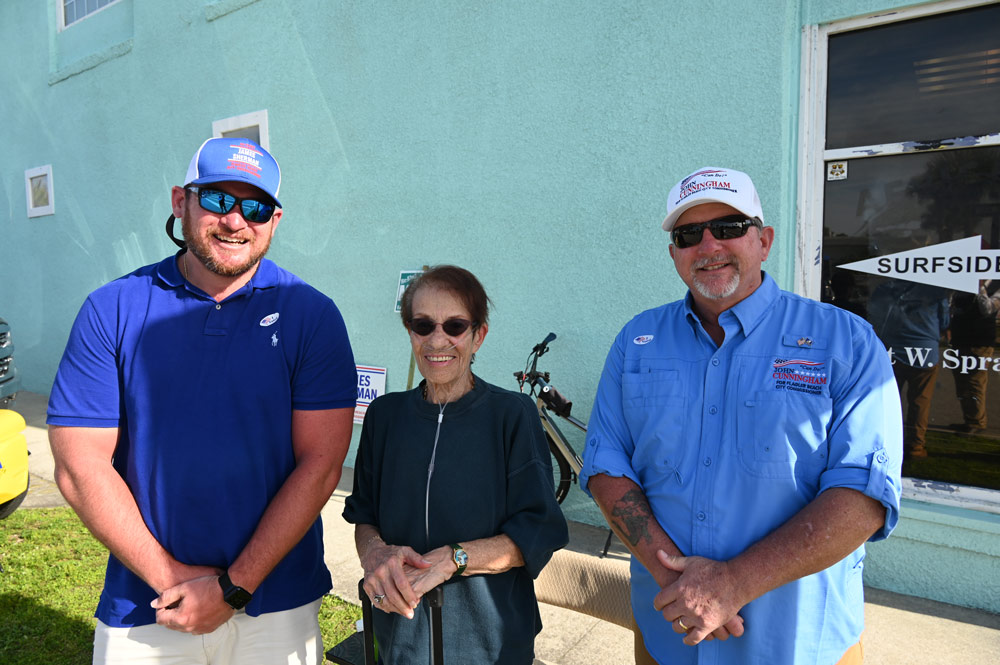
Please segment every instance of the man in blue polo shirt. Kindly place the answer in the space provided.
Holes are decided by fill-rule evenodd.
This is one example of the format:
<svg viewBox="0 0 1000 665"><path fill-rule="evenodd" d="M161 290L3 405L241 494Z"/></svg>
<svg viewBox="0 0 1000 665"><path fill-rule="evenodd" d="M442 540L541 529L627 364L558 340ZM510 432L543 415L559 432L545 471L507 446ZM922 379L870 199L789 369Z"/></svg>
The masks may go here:
<svg viewBox="0 0 1000 665"><path fill-rule="evenodd" d="M766 227L756 190L748 175L729 169L703 167L673 187L663 228L671 234L670 256L689 291L686 298L639 314L622 329L608 354L589 425L581 482L597 501L610 524L632 551L632 604L645 647L660 664L712 663L825 664L860 663L863 620L862 565L865 541L888 537L899 517L902 422L898 395L886 350L865 321L845 311L782 291L761 268L773 244L774 228Z"/></svg>
<svg viewBox="0 0 1000 665"><path fill-rule="evenodd" d="M356 393L356 370L343 318L331 299L263 257L283 214L278 198L281 171L271 155L251 140L219 138L206 141L192 158L183 187L172 187L169 236L175 217L183 222L179 253L107 284L89 295L74 323L49 401L48 422L59 488L90 530L111 552L97 614L94 663L320 663L323 657L317 616L321 598L332 586L324 561L319 512L337 485L351 434Z"/></svg>

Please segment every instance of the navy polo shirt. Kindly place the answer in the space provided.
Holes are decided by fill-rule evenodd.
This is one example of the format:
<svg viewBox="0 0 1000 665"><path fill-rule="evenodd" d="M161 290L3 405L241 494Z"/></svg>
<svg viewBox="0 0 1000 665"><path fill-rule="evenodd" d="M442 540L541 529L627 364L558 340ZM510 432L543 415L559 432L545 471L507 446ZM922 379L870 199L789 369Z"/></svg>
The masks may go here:
<svg viewBox="0 0 1000 665"><path fill-rule="evenodd" d="M143 519L155 538L181 563L227 568L244 548L264 511L295 465L290 435L292 411L354 407L356 396L356 369L343 318L331 299L265 258L249 283L219 304L181 277L174 256L109 283L90 294L76 319L50 397L48 419L49 425L121 428L113 463L132 491ZM319 519L260 586L246 610L251 615L295 608L319 598L332 587L323 559L322 528ZM148 606L157 593L111 556L96 617L111 627L155 623L155 612Z"/></svg>

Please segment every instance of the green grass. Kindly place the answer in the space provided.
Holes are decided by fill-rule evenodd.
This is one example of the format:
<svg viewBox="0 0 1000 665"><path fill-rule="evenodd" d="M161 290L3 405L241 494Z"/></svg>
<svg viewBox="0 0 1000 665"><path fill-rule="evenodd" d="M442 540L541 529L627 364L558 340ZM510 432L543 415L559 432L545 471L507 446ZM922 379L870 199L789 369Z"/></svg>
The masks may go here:
<svg viewBox="0 0 1000 665"><path fill-rule="evenodd" d="M926 446L929 457L908 459L903 465L903 476L933 480L963 485L993 489L1000 489L1000 440L990 437L977 435L965 436L939 429L929 429L926 434Z"/></svg>
<svg viewBox="0 0 1000 665"><path fill-rule="evenodd" d="M89 533L69 507L42 509L21 509L0 523L0 660L3 665L87 665L91 664L95 609L102 585L107 552ZM329 595L324 599L320 615L320 624L327 649L354 631L354 623L360 616L360 609Z"/></svg>

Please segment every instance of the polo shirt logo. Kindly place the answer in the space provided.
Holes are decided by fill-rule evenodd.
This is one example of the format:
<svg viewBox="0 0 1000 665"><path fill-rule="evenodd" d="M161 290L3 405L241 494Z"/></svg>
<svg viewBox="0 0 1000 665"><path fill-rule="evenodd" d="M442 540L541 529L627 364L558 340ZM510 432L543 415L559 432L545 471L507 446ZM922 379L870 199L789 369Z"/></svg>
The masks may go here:
<svg viewBox="0 0 1000 665"><path fill-rule="evenodd" d="M259 324L262 327L266 327L271 325L275 323L279 318L280 314L276 312L266 316L262 318Z"/></svg>
<svg viewBox="0 0 1000 665"><path fill-rule="evenodd" d="M775 358L772 364L773 370L772 376L775 390L789 390L817 395L822 393L824 385L828 383L828 376L824 362L798 359Z"/></svg>
<svg viewBox="0 0 1000 665"><path fill-rule="evenodd" d="M638 336L633 339L633 343L637 345L644 345L650 343L654 339L654 335L642 335Z"/></svg>

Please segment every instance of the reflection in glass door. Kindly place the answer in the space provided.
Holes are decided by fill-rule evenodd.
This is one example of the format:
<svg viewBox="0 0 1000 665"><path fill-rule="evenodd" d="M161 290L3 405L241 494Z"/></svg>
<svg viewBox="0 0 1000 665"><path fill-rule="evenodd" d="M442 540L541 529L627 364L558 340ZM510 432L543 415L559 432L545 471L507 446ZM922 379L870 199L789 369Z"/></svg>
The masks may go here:
<svg viewBox="0 0 1000 665"><path fill-rule="evenodd" d="M871 323L889 352L904 408L904 476L1000 490L1000 268L1000 168L1000 4L832 35L828 45L826 176L823 192L822 300L857 313ZM976 273L966 291L941 282L946 272ZM952 241L977 237L968 251L936 247ZM855 263L878 258L866 271Z"/></svg>

